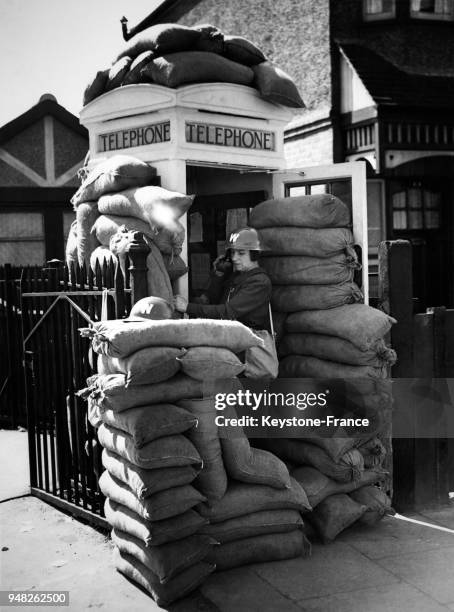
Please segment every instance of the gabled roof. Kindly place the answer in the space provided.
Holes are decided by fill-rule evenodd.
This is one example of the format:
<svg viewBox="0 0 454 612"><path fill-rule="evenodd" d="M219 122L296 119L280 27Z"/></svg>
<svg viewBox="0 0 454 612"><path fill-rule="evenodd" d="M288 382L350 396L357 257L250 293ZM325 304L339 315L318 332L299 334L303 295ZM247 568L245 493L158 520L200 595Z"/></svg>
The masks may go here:
<svg viewBox="0 0 454 612"><path fill-rule="evenodd" d="M377 53L362 45L355 43L343 41L338 41L339 46L351 63L365 86L378 105L386 105L412 107L454 108L454 77L446 76L434 76L420 75L403 71Z"/></svg>
<svg viewBox="0 0 454 612"><path fill-rule="evenodd" d="M24 113L0 128L0 145L6 142L18 133L22 131L40 120L46 116L50 115L56 118L70 129L76 132L88 140L88 131L81 125L76 117L59 104L53 96L49 94L45 94L40 98L39 102Z"/></svg>

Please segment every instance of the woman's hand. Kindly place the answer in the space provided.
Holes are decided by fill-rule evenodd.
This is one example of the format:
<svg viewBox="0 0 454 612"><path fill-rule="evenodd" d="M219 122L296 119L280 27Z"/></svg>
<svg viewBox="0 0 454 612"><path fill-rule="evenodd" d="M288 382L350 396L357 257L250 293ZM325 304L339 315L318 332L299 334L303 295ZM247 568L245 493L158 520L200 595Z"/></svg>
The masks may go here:
<svg viewBox="0 0 454 612"><path fill-rule="evenodd" d="M182 296L180 295L175 295L173 299L173 305L175 310L182 313L185 313L187 308L188 300Z"/></svg>

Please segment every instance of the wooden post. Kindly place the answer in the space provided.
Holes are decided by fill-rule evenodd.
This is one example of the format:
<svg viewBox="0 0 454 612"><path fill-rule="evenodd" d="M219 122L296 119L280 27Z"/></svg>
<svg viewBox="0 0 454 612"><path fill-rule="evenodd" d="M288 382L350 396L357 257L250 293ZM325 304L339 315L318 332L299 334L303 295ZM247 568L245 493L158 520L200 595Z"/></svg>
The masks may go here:
<svg viewBox="0 0 454 612"><path fill-rule="evenodd" d="M131 275L131 285L132 295L131 304L133 305L138 301L148 295L147 268L147 257L150 252L150 247L147 245L141 232L133 232L131 240L126 248L126 254L129 256L130 262L129 270Z"/></svg>

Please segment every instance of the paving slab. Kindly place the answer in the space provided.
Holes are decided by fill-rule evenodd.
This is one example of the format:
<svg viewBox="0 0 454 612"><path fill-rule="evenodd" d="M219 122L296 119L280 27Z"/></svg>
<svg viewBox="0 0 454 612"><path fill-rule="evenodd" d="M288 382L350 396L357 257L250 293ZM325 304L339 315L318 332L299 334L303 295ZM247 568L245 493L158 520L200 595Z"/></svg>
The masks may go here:
<svg viewBox="0 0 454 612"><path fill-rule="evenodd" d="M26 431L12 430L0 430L0 464L2 468L0 471L0 501L27 494L30 492L29 462L28 451L28 435Z"/></svg>
<svg viewBox="0 0 454 612"><path fill-rule="evenodd" d="M451 603L454 599L454 587L453 570L454 546L442 549L409 554L404 554L377 560L377 563L391 572L398 578L411 584L437 601L443 604Z"/></svg>
<svg viewBox="0 0 454 612"><path fill-rule="evenodd" d="M404 612L408 611L417 612L441 612L446 611L446 607L438 603L411 585L404 583L385 585L347 593L342 593L314 599L304 599L301 604L305 612Z"/></svg>
<svg viewBox="0 0 454 612"><path fill-rule="evenodd" d="M267 582L257 575L253 570L254 566L243 567L212 574L202 586L201 590L204 595L214 603L221 612L301 612L301 609L288 598L281 594ZM272 565L278 565L284 562L277 562Z"/></svg>
<svg viewBox="0 0 454 612"><path fill-rule="evenodd" d="M425 518L426 522L433 522L437 524L454 530L454 502L448 506L441 508L430 510L421 511L421 515Z"/></svg>
<svg viewBox="0 0 454 612"><path fill-rule="evenodd" d="M416 552L436 550L454 545L450 534L417 524L401 520L391 516L387 516L376 525L370 527L357 525L350 529L345 531L338 537L337 542L346 542L368 558L374 560ZM411 514L410 517L423 522L430 522L428 518L420 514Z"/></svg>
<svg viewBox="0 0 454 612"><path fill-rule="evenodd" d="M400 581L394 575L377 565L359 552L348 545L339 541L328 545L314 544L312 551L312 556L307 558L299 558L277 563L254 565L254 571L280 592L295 601L299 601L305 598L318 597L356 590L374 586L395 584Z"/></svg>

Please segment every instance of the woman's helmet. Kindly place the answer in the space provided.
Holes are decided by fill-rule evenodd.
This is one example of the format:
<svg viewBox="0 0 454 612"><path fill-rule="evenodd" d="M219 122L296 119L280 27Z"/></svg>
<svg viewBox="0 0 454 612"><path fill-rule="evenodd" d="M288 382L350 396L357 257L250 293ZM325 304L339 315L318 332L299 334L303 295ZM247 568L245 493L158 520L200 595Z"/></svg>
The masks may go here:
<svg viewBox="0 0 454 612"><path fill-rule="evenodd" d="M263 251L264 249L260 241L258 233L254 228L246 227L239 229L231 234L227 246L228 249L242 249L256 251Z"/></svg>

